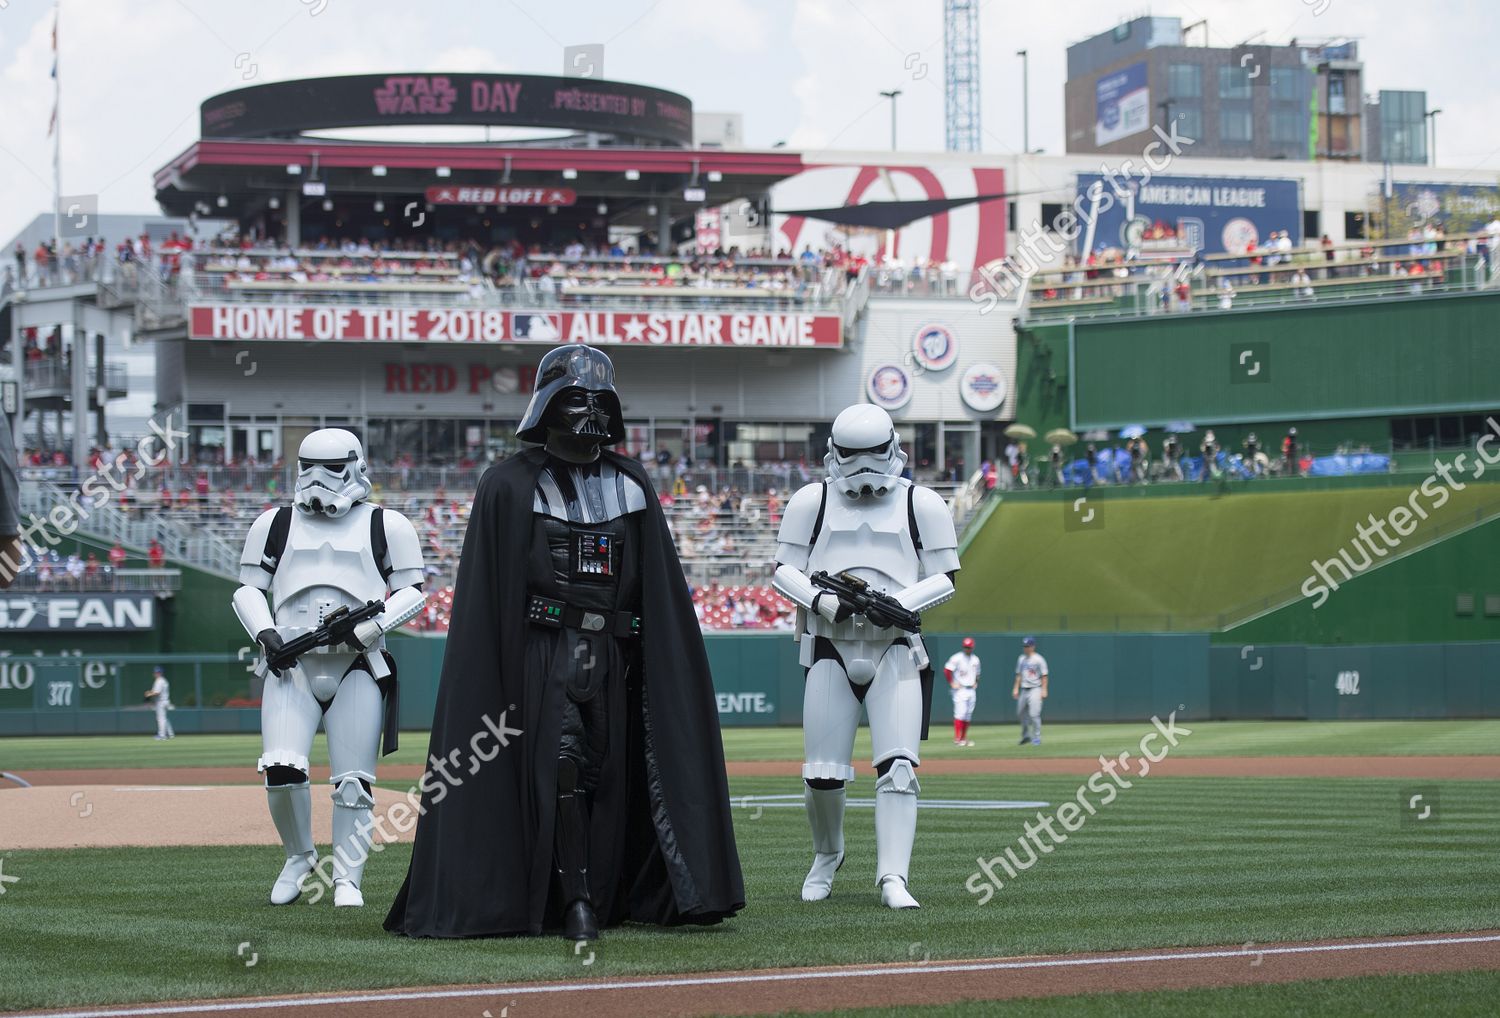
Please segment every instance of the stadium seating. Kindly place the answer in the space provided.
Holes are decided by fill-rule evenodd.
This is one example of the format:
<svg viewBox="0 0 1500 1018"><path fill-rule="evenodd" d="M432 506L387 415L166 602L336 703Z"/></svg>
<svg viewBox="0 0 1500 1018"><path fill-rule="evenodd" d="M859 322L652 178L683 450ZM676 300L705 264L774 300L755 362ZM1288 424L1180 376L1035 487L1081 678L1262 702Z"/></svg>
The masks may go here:
<svg viewBox="0 0 1500 1018"><path fill-rule="evenodd" d="M193 253L185 259L180 284L198 297L231 295L238 299L253 300L260 294L295 293L302 296L325 294L419 295L425 297L480 297L492 288L478 268L473 248L454 245L434 250L409 250L348 243L333 249L292 249L257 246L235 248L211 247Z"/></svg>
<svg viewBox="0 0 1500 1018"><path fill-rule="evenodd" d="M786 605L768 587L779 515L771 511L766 495L731 496L727 491L712 495L704 485L695 495L663 500L667 520L677 542L686 578L703 606L703 625L715 628L731 627L771 628ZM427 570L428 611L412 625L419 630L445 632L452 606L453 588L470 507L468 501L442 489L377 491L373 500L409 517L421 538ZM202 484L177 490L127 492L119 502L128 513L162 515L186 523L237 548L254 519L269 507L283 503L280 495L261 490L231 489L225 491ZM738 503L732 512L721 505L728 496ZM737 614L733 605L744 602Z"/></svg>
<svg viewBox="0 0 1500 1018"><path fill-rule="evenodd" d="M1129 252L1115 249L1096 252L1080 263L1069 255L1063 267L1032 272L1026 285L1027 317L1035 319L1098 314L1145 313L1227 310L1252 306L1439 292L1480 272L1493 273L1493 266L1483 265L1478 248L1484 234L1447 236L1419 235L1400 240L1372 240L1308 245L1298 248L1260 248L1240 254L1192 255L1186 252ZM991 286L1019 278L1018 272L994 274Z"/></svg>
<svg viewBox="0 0 1500 1018"><path fill-rule="evenodd" d="M513 281L515 295L531 304L568 306L607 301L613 304L646 300L656 305L679 306L685 301L702 304L728 300L749 301L771 308L836 298L844 292L849 279L844 272L816 261L717 253L690 258L669 258L634 255L531 252L516 263Z"/></svg>

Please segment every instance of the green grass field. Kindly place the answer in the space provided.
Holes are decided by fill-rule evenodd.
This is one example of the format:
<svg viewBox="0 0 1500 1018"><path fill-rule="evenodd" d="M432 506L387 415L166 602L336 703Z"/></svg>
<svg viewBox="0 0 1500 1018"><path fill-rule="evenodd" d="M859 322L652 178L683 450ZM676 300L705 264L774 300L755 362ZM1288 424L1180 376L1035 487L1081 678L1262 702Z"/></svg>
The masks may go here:
<svg viewBox="0 0 1500 1018"><path fill-rule="evenodd" d="M755 807L739 797L796 792L796 780L748 779L731 782L749 907L731 923L705 931L609 931L586 970L570 946L554 938L463 942L412 942L385 935L379 921L403 874L409 850L395 845L372 860L365 880L369 909L337 912L329 904L273 909L263 899L280 861L272 847L17 851L4 855L4 873L21 878L0 901L0 921L9 949L0 954L0 1009L439 983L485 982L770 966L888 962L1160 946L1467 930L1500 926L1495 889L1500 873L1493 835L1500 822L1500 782L1443 783L1440 825L1419 828L1400 822L1401 781L1365 780L1152 778L1141 780L984 904L967 886L979 865L1012 844L1036 811L924 811L919 830L912 888L925 907L915 914L882 910L873 889L873 811L851 807L848 860L829 902L809 907L796 898L809 853L801 809ZM932 776L922 781L927 798L1063 800L1076 794L1077 777ZM260 958L250 969L234 953L245 941Z"/></svg>
<svg viewBox="0 0 1500 1018"><path fill-rule="evenodd" d="M924 907L914 914L881 909L873 884L873 812L850 807L849 857L830 901L808 906L797 899L809 852L802 809L764 806L744 797L797 793L801 784L792 778L732 778L737 833L749 907L733 921L709 930L622 929L606 933L590 966L555 938L452 942L407 941L384 934L379 925L405 871L410 848L393 845L369 863L364 911L334 910L329 903L273 909L264 898L281 860L273 847L9 851L0 858L9 883L0 902L0 1010L446 983L480 983L765 967L942 960L1023 954L1476 930L1500 927L1499 782L1283 778L1141 778L1060 845L981 904L979 860L997 858L1038 810L922 811L911 886ZM1490 1014L1495 975L1395 978L1005 1003L1016 1014L1362 1013L1392 1011L1419 1000ZM1176 751L1186 755L1483 754L1500 744L1500 721L1200 723ZM259 746L255 736L183 736L170 743L126 737L8 739L0 744L0 769L252 765ZM1050 725L1042 747L1013 746L1014 725L977 729L975 750L957 750L939 734L923 748L926 757L1096 756L1132 747L1142 734L1139 725ZM1069 775L924 775L924 799L1033 800L1056 804L1077 794L1081 779ZM798 759L801 732L782 729L729 729L724 734L729 759ZM1403 823L1401 802L1409 784L1440 788L1441 812L1435 825ZM993 1014L995 1003L979 1002L930 1012L957 1015ZM426 739L411 732L399 760L418 762ZM259 960L250 968L235 951L244 942ZM868 779L855 783L853 797L873 794Z"/></svg>
<svg viewBox="0 0 1500 1018"><path fill-rule="evenodd" d="M1414 720L1394 721L1184 722L1194 733L1173 754L1185 756L1456 755L1491 754L1500 750L1500 720ZM251 772L260 752L260 735L185 735L165 744L144 736L99 736L7 738L0 742L0 770L14 771L89 768L242 766ZM1046 724L1042 746L1018 746L1016 725L975 726L970 732L978 745L972 749L952 746L950 730L937 725L922 751L924 759L1066 757L1094 757L1136 747L1146 726L1136 723ZM728 760L801 760L801 731L794 728L729 728L722 733ZM383 759L385 764L417 764L423 761L427 746L426 733L404 733L401 751ZM854 755L856 761L870 759L868 728L860 728ZM314 764L327 764L325 738L320 734L314 748Z"/></svg>
<svg viewBox="0 0 1500 1018"><path fill-rule="evenodd" d="M1125 618L1127 629L1145 617L1173 616L1179 628L1213 627L1211 619L1280 592L1293 592L1308 574L1310 561L1330 558L1355 535L1355 525L1372 513L1382 517L1408 497L1406 488L1367 488L1293 493L1245 493L1219 497L1110 498L1107 492L1089 502L1096 515L1088 527L1072 529L1071 502L1083 489L1059 491L1056 501L1003 501L965 552L963 576L954 599L928 613L927 622L935 632L971 628L980 620L1013 619L1005 628L1047 628L1046 618L1069 617L1073 629L1092 628L1089 620ZM1500 502L1500 488L1487 483L1467 485L1418 527L1404 547L1420 547L1439 526Z"/></svg>

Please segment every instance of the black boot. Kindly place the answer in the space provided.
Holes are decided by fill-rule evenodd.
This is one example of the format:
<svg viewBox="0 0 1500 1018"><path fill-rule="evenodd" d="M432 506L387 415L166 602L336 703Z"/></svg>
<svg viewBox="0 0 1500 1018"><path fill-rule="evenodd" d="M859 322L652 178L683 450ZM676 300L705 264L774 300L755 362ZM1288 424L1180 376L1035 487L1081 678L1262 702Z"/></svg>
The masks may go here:
<svg viewBox="0 0 1500 1018"><path fill-rule="evenodd" d="M583 803L583 792L576 790L572 779L576 772L570 761L560 761L559 792L556 803L557 814L555 827L554 860L564 907L564 938L577 941L597 939L599 934L597 921L588 888L587 853L588 822Z"/></svg>
<svg viewBox="0 0 1500 1018"><path fill-rule="evenodd" d="M576 941L596 941L599 937L596 916L590 903L586 900L581 899L568 904L564 913L564 939Z"/></svg>

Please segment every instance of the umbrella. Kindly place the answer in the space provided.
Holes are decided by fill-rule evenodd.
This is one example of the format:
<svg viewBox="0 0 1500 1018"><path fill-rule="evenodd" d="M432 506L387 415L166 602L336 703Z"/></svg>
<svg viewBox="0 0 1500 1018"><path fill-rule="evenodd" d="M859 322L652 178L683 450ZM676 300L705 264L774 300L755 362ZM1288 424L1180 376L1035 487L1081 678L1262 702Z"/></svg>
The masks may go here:
<svg viewBox="0 0 1500 1018"><path fill-rule="evenodd" d="M1196 430L1194 424L1181 420L1167 423L1164 430L1168 432L1179 434L1188 433Z"/></svg>
<svg viewBox="0 0 1500 1018"><path fill-rule="evenodd" d="M1008 437L1014 439L1034 439L1038 433L1031 426L1021 423L1013 423L1004 430L1004 434Z"/></svg>
<svg viewBox="0 0 1500 1018"><path fill-rule="evenodd" d="M1055 428L1045 434L1045 441L1050 444L1062 446L1067 446L1078 443L1078 435L1066 428Z"/></svg>
<svg viewBox="0 0 1500 1018"><path fill-rule="evenodd" d="M1120 437L1127 439L1134 439L1142 437L1146 432L1146 428L1140 425L1130 425L1119 430Z"/></svg>

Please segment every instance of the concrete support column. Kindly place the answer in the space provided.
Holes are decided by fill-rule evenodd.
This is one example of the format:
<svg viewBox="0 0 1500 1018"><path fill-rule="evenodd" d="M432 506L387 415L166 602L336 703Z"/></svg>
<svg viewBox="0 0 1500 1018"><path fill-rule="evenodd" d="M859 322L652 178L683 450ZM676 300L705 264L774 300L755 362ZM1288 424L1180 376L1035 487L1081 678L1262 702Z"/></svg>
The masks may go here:
<svg viewBox="0 0 1500 1018"><path fill-rule="evenodd" d="M10 338L11 364L17 385L17 405L12 432L12 436L19 451L24 444L24 428L26 417L26 381L25 372L26 362L20 317L13 307L11 318L11 333Z"/></svg>
<svg viewBox="0 0 1500 1018"><path fill-rule="evenodd" d="M86 463L89 445L88 419L90 391L88 335L75 323L68 325L71 356L71 410L70 415L72 460L74 471L82 471Z"/></svg>
<svg viewBox="0 0 1500 1018"><path fill-rule="evenodd" d="M663 256L669 255L671 251L671 200L664 196L658 200L657 229L657 254Z"/></svg>
<svg viewBox="0 0 1500 1018"><path fill-rule="evenodd" d="M286 243L293 248L299 247L301 241L300 205L302 196L299 188L287 190L283 200L286 212Z"/></svg>
<svg viewBox="0 0 1500 1018"><path fill-rule="evenodd" d="M95 412L95 427L94 444L102 450L108 447L108 438L106 424L107 383L105 359L105 336L101 333L94 336L94 391L97 404Z"/></svg>

